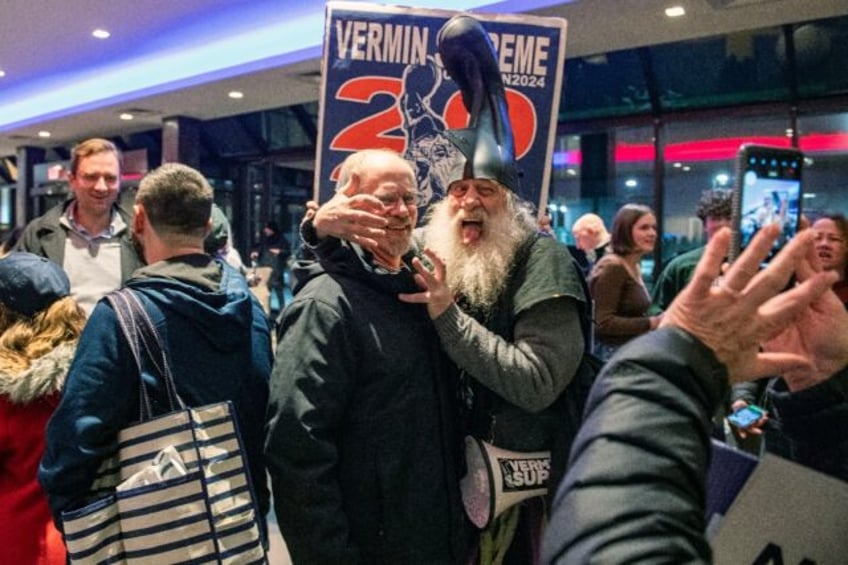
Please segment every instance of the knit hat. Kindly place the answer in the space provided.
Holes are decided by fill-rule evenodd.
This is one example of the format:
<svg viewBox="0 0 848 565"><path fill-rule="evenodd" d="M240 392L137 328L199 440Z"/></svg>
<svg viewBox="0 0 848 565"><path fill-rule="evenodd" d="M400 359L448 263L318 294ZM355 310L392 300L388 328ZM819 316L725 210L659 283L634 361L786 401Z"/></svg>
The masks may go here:
<svg viewBox="0 0 848 565"><path fill-rule="evenodd" d="M70 285L68 277L59 265L45 258L26 252L14 252L0 260L0 302L8 308L20 314L30 317L47 308L55 301L70 294Z"/></svg>

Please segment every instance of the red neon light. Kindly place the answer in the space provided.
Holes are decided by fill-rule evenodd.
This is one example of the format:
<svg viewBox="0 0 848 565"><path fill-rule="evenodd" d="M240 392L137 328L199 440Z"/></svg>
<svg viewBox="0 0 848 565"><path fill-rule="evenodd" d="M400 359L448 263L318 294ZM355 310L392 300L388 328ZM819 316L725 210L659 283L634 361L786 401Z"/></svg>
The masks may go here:
<svg viewBox="0 0 848 565"><path fill-rule="evenodd" d="M790 139L784 136L761 136L759 137L741 137L694 141L667 145L665 152L665 160L671 162L681 161L686 162L701 161L734 160L740 146L745 143L752 143L782 147L791 147Z"/></svg>
<svg viewBox="0 0 848 565"><path fill-rule="evenodd" d="M813 134L802 136L799 144L802 151L806 153L827 152L844 152L848 147L848 133L832 133L828 134Z"/></svg>
<svg viewBox="0 0 848 565"><path fill-rule="evenodd" d="M655 157L655 147L651 144L618 144L615 149L615 162L632 162L653 161Z"/></svg>
<svg viewBox="0 0 848 565"><path fill-rule="evenodd" d="M790 138L783 136L756 136L754 137L738 137L691 141L667 145L665 149L665 161L670 162L693 162L727 160L733 160L740 146L744 143L754 143L782 147L791 147ZM801 136L800 148L805 154L838 152L848 152L848 133L816 133ZM615 149L615 159L617 163L650 162L655 158L654 145L647 144L618 144ZM567 151L566 166L576 166L582 164L582 155L579 150Z"/></svg>

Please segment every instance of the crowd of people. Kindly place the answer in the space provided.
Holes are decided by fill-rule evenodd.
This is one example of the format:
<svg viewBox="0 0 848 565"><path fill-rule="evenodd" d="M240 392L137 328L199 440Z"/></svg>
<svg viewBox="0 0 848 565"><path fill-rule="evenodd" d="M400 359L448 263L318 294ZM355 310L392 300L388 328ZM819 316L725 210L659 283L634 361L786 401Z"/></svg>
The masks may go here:
<svg viewBox="0 0 848 565"><path fill-rule="evenodd" d="M131 212L117 206L121 156L108 140L88 140L74 150L69 180L73 198L26 226L13 252L0 261L0 562L63 563L62 514L89 503L100 465L116 451L119 431L137 420L140 402L149 401L155 413L169 405L169 390L138 368L107 294L122 287L134 290L161 336L179 397L189 406L232 401L263 534L271 505L294 563L516 564L653 561L710 562L712 552L705 536L704 495L714 414L729 401L756 402L765 394L788 458L848 482L848 314L846 307L846 220L837 213L816 218L778 253L766 270L759 267L780 233L774 225L763 228L733 264L725 265L731 239L727 194L708 192L697 208L707 235L707 245L670 262L650 293L639 260L653 252L659 233L653 210L639 203L624 204L607 231L598 215L573 226L581 257L541 230L532 206L521 199L508 125L497 121L508 112L498 73L492 74L487 35L468 17L457 25L473 48L444 54L463 58L458 68L486 79L460 84L477 130L456 147L463 157L440 200L419 224L419 182L408 160L385 148L351 153L340 166L335 197L311 208L300 228L306 252L293 270L293 298L275 323L249 286L249 272L232 255L228 224L213 207L212 188L200 172L181 164L165 164L143 177ZM548 464L533 471L548 495L527 497L501 510L483 529L470 524L460 481L469 470L464 453L466 435L515 454L548 452ZM275 269L288 250L271 222L253 259ZM605 363L586 399L575 386L586 377L591 342ZM140 399L139 379L148 383L151 397ZM761 392L742 391L748 383L767 384ZM525 470L502 463L501 473Z"/></svg>
<svg viewBox="0 0 848 565"><path fill-rule="evenodd" d="M400 155L384 149L354 153L342 166L336 196L312 213L301 228L311 258L297 264L295 298L280 319L276 356L271 353L271 321L248 286L246 274L223 260L227 227L216 225L211 190L200 173L182 165L165 165L144 177L127 228L140 264L124 285L137 291L166 340L180 395L191 405L231 399L235 405L262 516L268 511L273 490L276 516L294 562L493 563L581 562L593 557L621 561L661 547L682 558L709 560L699 495L703 489L708 427L678 424L674 441L689 445L673 459L691 485L681 488L650 455L668 448L668 433L647 423L659 413L706 423L726 399L763 404L770 410L767 449L848 481L845 387L846 359L846 221L836 213L817 218L756 277L757 253L765 253L776 235L765 229L715 286L729 241L726 194L705 193L697 210L709 235L707 245L668 263L653 292L663 314L642 323L650 301L637 264L656 242L656 220L648 207L627 204L615 217L608 251L593 264L587 296L568 248L540 232L530 208L484 162L466 167L419 230L415 173ZM100 300L88 314L76 297L75 284L59 263L21 247L0 260L0 416L4 424L4 552L19 562L59 563L66 560L61 538L61 513L85 503L101 461L114 450L118 431L137 417L139 375L108 302ZM529 498L504 511L482 532L468 525L458 484L465 470L461 438L469 434L518 453L552 449L550 498ZM639 290L638 329L620 341L594 387L584 421L570 422L562 401L581 366L590 304L595 303L595 335L604 336L596 296L613 263L632 288ZM607 508L630 506L662 514L675 505L686 505L679 534L658 534L637 520L620 529L603 528ZM592 488L611 460L638 457L644 467L641 482L620 478L621 491ZM611 443L600 440L626 419L629 431ZM598 507L577 521L567 518L575 507ZM110 195L103 172L92 185ZM611 316L628 316L613 303ZM61 229L73 232L75 224L60 221ZM631 402L642 396L666 400Z"/></svg>

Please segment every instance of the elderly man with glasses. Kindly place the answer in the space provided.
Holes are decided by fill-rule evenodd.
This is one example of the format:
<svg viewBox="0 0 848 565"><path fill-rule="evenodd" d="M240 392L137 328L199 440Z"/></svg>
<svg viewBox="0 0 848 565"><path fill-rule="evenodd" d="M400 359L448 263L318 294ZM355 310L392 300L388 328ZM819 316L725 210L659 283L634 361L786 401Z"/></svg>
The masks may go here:
<svg viewBox="0 0 848 565"><path fill-rule="evenodd" d="M294 563L460 563L464 553L463 528L453 434L455 369L441 349L436 332L424 306L399 302L398 293L416 293L412 240L419 202L414 169L398 153L370 148L351 155L342 163L337 185L340 196L369 202L375 218L386 226L368 249L353 242L327 241L331 248L319 261L299 263L294 272L295 296L280 318L278 347L271 379L266 456L279 526Z"/></svg>

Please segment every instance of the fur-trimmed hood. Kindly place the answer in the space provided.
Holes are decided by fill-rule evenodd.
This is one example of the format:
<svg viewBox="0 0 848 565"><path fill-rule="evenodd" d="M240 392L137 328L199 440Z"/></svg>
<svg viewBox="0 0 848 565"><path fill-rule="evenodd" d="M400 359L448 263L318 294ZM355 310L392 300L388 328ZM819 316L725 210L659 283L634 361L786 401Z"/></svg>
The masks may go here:
<svg viewBox="0 0 848 565"><path fill-rule="evenodd" d="M76 349L77 341L61 344L51 351L39 358L33 361L29 368L23 371L13 372L0 369L0 396L6 396L13 404L26 404L35 400L49 396L61 390Z"/></svg>

